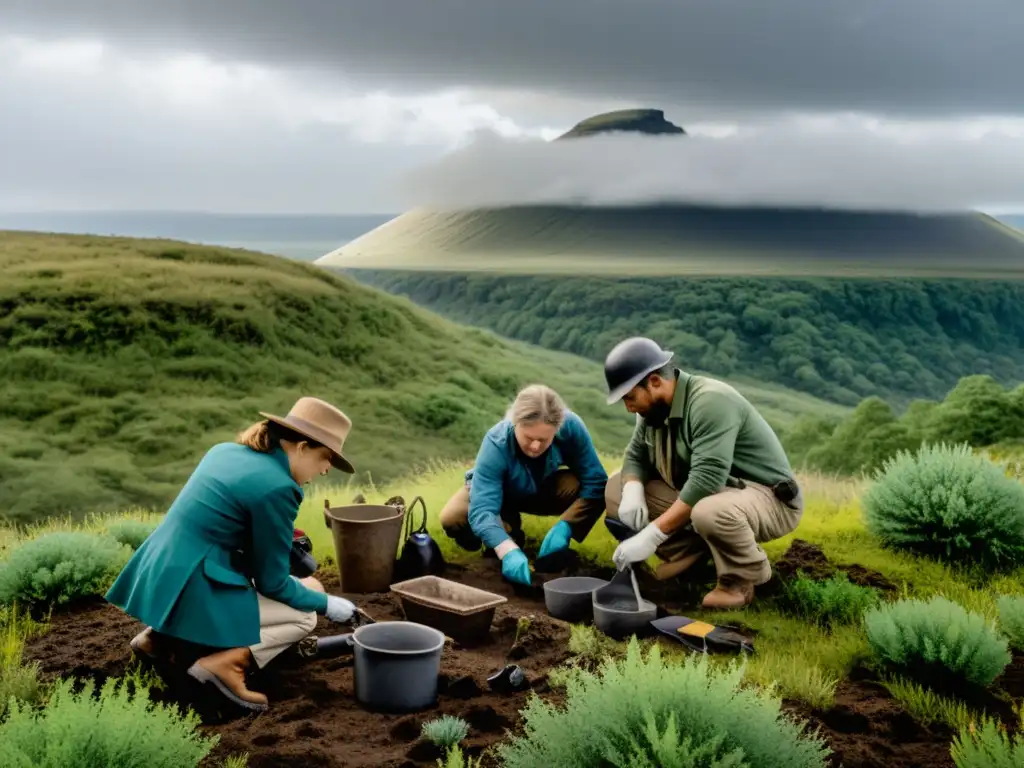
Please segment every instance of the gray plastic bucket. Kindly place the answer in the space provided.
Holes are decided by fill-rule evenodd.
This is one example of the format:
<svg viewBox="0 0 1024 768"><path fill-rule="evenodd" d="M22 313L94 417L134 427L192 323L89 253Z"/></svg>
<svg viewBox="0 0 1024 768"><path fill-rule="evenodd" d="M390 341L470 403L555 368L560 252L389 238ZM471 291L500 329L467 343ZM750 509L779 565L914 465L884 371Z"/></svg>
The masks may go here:
<svg viewBox="0 0 1024 768"><path fill-rule="evenodd" d="M604 634L615 639L624 639L634 634L642 635L649 628L650 622L657 618L657 604L643 598L638 602L631 580L635 577L631 570L618 572L608 584L595 590L592 594L592 607L595 627Z"/></svg>
<svg viewBox="0 0 1024 768"><path fill-rule="evenodd" d="M553 617L571 623L588 623L593 619L592 594L595 590L608 584L607 580L591 577L560 577L543 584L547 612Z"/></svg>
<svg viewBox="0 0 1024 768"><path fill-rule="evenodd" d="M434 628L403 620L363 625L353 632L355 693L357 701L369 709L382 712L397 713L415 712L432 706L437 699L440 662L445 640L444 634Z"/></svg>

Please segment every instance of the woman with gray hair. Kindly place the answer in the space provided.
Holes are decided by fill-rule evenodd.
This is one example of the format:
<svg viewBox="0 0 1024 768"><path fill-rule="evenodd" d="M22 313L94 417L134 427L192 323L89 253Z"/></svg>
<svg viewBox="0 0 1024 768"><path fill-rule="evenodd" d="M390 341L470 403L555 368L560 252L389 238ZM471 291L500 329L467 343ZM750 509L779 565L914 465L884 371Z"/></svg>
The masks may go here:
<svg viewBox="0 0 1024 768"><path fill-rule="evenodd" d="M571 537L581 543L604 511L607 474L598 458L588 430L580 417L567 408L556 391L539 383L521 389L504 418L485 434L473 467L466 473L464 485L454 494L439 514L444 531L462 548L476 552L483 545L500 559L503 576L513 582L529 585L532 580L528 559L521 549L526 539L521 527L521 513L561 517L542 542L539 558L568 549Z"/></svg>

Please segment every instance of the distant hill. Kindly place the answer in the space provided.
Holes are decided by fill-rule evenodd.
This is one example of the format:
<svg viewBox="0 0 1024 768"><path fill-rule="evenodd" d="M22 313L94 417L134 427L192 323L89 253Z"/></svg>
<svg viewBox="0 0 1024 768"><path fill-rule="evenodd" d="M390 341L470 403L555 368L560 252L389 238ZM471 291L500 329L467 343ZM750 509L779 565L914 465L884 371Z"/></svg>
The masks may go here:
<svg viewBox="0 0 1024 768"><path fill-rule="evenodd" d="M634 207L530 206L438 212L418 209L403 214L315 261L320 266L345 269L522 274L560 274L722 276L727 275L809 277L944 277L1018 279L1024 276L1024 234L983 214L924 215L805 209L675 206Z"/></svg>
<svg viewBox="0 0 1024 768"><path fill-rule="evenodd" d="M411 210L323 256L316 263L411 299L450 318L492 329L503 335L600 360L611 343L624 334L648 333L677 350L688 363L724 376L740 372L849 405L875 394L901 405L916 397L941 398L963 376L985 372L1007 386L1024 379L1024 231L975 211L943 215L785 207L670 205L602 206L532 205L464 210ZM687 135L658 109L610 112L583 120L559 138L579 141L610 131Z"/></svg>
<svg viewBox="0 0 1024 768"><path fill-rule="evenodd" d="M685 130L667 120L662 110L654 109L629 109L609 112L596 115L579 122L568 131L560 136L559 139L576 138L612 132L628 132L648 134L668 134L685 135Z"/></svg>
<svg viewBox="0 0 1024 768"><path fill-rule="evenodd" d="M216 441L230 439L262 410L284 413L300 394L319 395L339 404L355 421L349 449L362 481L394 479L436 460L472 460L484 431L501 416L520 385L541 380L555 387L586 420L601 451L621 452L634 421L622 408L607 407L600 364L500 338L481 330L455 325L409 303L311 265L253 252L159 240L0 232L0 463L0 519L28 520L133 505L160 506L169 503L203 452ZM759 387L747 380L739 385L778 424L798 415L846 413L830 405L780 387Z"/></svg>
<svg viewBox="0 0 1024 768"><path fill-rule="evenodd" d="M1024 232L1024 214L1015 214L1013 215L1007 215L999 217L999 219L1008 225Z"/></svg>

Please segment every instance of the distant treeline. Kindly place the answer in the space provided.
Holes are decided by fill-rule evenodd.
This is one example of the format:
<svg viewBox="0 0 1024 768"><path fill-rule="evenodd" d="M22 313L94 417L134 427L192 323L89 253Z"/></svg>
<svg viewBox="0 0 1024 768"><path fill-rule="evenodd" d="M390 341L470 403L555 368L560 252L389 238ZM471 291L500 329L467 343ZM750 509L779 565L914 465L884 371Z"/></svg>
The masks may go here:
<svg viewBox="0 0 1024 768"><path fill-rule="evenodd" d="M843 420L804 416L782 435L793 464L799 467L846 475L854 475L880 468L886 460L901 450L915 450L923 443L966 443L977 449L1009 443L1024 443L1024 384L1008 391L988 375L964 376L942 401L914 400L903 413L897 414L891 406L876 396L866 398Z"/></svg>
<svg viewBox="0 0 1024 768"><path fill-rule="evenodd" d="M915 398L941 398L963 377L982 371L1007 384L1024 379L1024 284L1017 282L909 279L655 278L611 278L476 275L354 270L357 279L399 295L458 321L483 326L510 337L600 360L615 343L628 335L647 334L674 351L681 366L725 376L741 375L778 383L839 403L853 405L874 394L900 407Z"/></svg>

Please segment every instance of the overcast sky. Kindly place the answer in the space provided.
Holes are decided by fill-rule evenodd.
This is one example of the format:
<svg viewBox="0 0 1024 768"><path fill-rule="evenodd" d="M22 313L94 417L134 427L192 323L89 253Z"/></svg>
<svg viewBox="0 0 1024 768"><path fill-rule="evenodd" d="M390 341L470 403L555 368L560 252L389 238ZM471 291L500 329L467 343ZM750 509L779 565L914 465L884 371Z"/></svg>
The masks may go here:
<svg viewBox="0 0 1024 768"><path fill-rule="evenodd" d="M1024 208L1024 2L1020 0L765 0L287 0L0 0L0 209L167 209L245 212L389 212L423 201L671 196L712 199L817 200L871 206ZM610 140L558 154L542 143L594 112L630 106L657 106L698 141L644 143Z"/></svg>

